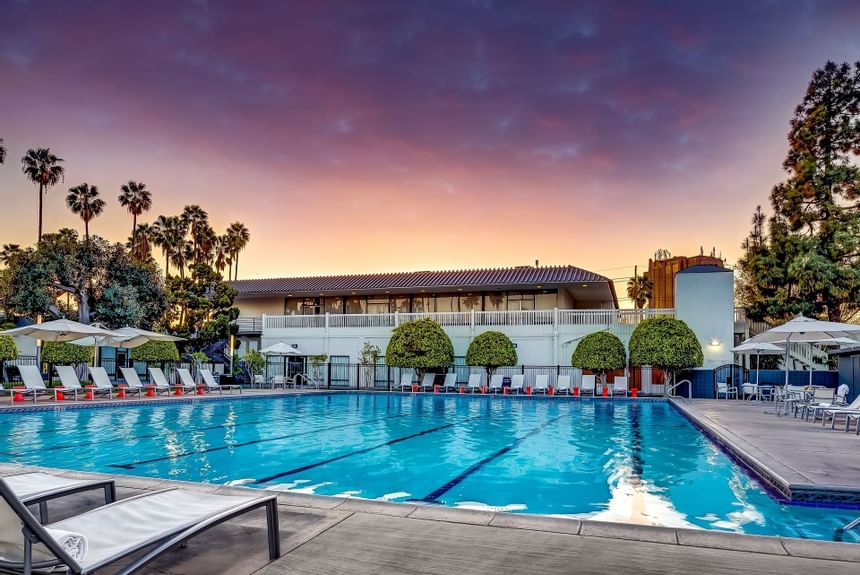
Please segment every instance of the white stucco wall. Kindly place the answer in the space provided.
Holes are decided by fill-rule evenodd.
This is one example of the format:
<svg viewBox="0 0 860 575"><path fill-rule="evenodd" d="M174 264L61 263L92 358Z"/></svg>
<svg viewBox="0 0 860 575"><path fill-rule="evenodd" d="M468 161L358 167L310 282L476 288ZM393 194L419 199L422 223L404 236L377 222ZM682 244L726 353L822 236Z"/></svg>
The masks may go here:
<svg viewBox="0 0 860 575"><path fill-rule="evenodd" d="M731 270L698 273L678 273L675 278L675 317L684 321L696 334L703 349L704 361L703 367L711 369L732 361L731 349L733 345L734 323L734 308L733 275Z"/></svg>

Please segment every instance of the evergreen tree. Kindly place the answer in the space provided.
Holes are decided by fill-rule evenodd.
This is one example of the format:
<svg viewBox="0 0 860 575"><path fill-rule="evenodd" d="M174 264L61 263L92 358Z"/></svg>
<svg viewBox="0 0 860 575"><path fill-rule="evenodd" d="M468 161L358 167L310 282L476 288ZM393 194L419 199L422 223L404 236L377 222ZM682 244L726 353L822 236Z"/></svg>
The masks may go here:
<svg viewBox="0 0 860 575"><path fill-rule="evenodd" d="M832 321L845 321L860 310L860 170L853 156L860 155L860 63L837 65L829 61L824 68L815 72L802 102L795 111L788 136L789 151L783 165L788 175L786 180L773 188L770 197L773 214L767 219L759 206L753 218L753 229L743 245L745 253L738 263L738 299L753 319L785 319L797 313L825 317Z"/></svg>

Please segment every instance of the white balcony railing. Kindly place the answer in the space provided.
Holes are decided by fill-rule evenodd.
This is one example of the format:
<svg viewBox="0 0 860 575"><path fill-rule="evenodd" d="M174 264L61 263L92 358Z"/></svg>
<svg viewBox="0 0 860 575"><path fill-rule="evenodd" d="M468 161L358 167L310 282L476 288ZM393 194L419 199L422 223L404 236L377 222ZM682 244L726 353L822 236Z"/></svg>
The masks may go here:
<svg viewBox="0 0 860 575"><path fill-rule="evenodd" d="M612 310L554 310L491 311L408 313L354 314L291 315L285 316L263 316L263 330L272 330L303 328L320 328L327 329L350 328L393 328L407 321L428 317L446 327L513 326L634 326L646 319L665 316L674 317L674 309Z"/></svg>

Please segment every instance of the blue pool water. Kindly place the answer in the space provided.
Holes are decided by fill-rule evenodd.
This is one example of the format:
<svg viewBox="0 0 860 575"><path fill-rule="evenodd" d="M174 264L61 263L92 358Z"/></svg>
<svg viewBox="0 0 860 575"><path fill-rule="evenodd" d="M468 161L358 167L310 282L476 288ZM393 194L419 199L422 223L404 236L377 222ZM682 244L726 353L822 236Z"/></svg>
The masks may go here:
<svg viewBox="0 0 860 575"><path fill-rule="evenodd" d="M779 504L670 405L660 401L586 400L519 400L510 398L351 393L201 402L168 405L48 411L0 415L0 457L2 461L79 470L169 478L222 484L231 482L260 488L397 501L418 500L442 505L595 518L607 520L833 540L835 530L860 514L857 510Z"/></svg>

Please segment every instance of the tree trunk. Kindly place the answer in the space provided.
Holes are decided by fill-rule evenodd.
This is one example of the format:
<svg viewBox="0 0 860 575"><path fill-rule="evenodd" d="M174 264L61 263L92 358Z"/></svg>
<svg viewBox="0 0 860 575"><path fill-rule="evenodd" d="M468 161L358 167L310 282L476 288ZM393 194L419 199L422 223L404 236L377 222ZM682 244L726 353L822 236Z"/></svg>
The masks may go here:
<svg viewBox="0 0 860 575"><path fill-rule="evenodd" d="M43 201L43 185L40 181L39 186L39 203L38 226L38 242L40 242L42 237L42 223Z"/></svg>
<svg viewBox="0 0 860 575"><path fill-rule="evenodd" d="M238 255L239 255L238 251L237 251L234 258L235 262L235 267L234 280L238 280Z"/></svg>
<svg viewBox="0 0 860 575"><path fill-rule="evenodd" d="M169 255L165 254L165 278L166 280L169 276Z"/></svg>
<svg viewBox="0 0 860 575"><path fill-rule="evenodd" d="M89 239L88 224L88 220L85 219L84 221L85 225L85 242L87 242L88 244Z"/></svg>
<svg viewBox="0 0 860 575"><path fill-rule="evenodd" d="M137 248L136 243L136 213L133 213L133 217L132 240L132 248L131 250L133 255L135 253Z"/></svg>
<svg viewBox="0 0 860 575"><path fill-rule="evenodd" d="M85 288L83 288L78 296L79 314L79 322L85 324L90 324L90 311L88 299L88 290Z"/></svg>

